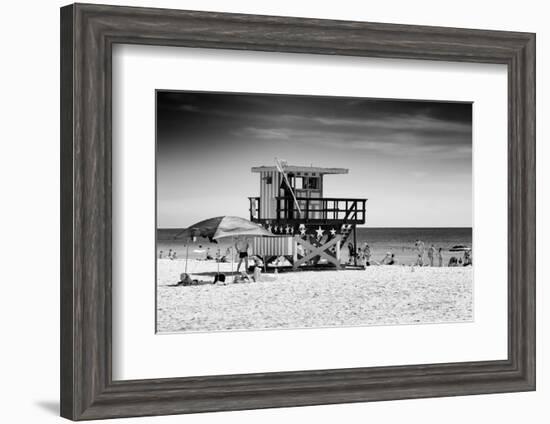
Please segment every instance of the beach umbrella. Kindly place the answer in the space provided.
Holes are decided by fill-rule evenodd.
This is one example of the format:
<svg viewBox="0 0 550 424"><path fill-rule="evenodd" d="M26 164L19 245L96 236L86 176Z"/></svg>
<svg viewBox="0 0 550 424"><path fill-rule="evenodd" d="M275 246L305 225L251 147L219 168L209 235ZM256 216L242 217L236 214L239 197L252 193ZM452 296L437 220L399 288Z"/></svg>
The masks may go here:
<svg viewBox="0 0 550 424"><path fill-rule="evenodd" d="M233 255L233 241L234 237L249 236L266 236L270 237L275 236L260 225L243 218L232 216L219 216L202 221L190 226L176 235L175 239L203 237L213 241L223 238L232 237L232 257ZM186 269L187 271L188 250L186 252ZM232 261L232 273L233 271L233 259Z"/></svg>
<svg viewBox="0 0 550 424"><path fill-rule="evenodd" d="M211 240L215 240L226 237L253 236L273 236L273 234L265 229L260 225L243 218L232 216L222 216L212 218L202 221L190 226L176 235L174 239L203 237Z"/></svg>

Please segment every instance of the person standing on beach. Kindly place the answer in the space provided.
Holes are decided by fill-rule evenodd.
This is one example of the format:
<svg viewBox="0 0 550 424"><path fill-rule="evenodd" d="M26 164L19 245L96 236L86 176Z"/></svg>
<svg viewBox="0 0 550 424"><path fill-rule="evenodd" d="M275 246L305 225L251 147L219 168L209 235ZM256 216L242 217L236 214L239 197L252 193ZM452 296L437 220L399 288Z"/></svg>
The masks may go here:
<svg viewBox="0 0 550 424"><path fill-rule="evenodd" d="M161 250L159 254L159 259L162 259L163 257L163 251Z"/></svg>
<svg viewBox="0 0 550 424"><path fill-rule="evenodd" d="M468 251L464 251L464 266L468 266L473 264L472 263L471 251L467 250Z"/></svg>
<svg viewBox="0 0 550 424"><path fill-rule="evenodd" d="M443 260L442 251L442 247L438 248L438 253L437 251L439 267L442 267L443 265Z"/></svg>
<svg viewBox="0 0 550 424"><path fill-rule="evenodd" d="M239 261L237 267L237 273L238 273L242 262L243 262L244 259L245 265L245 272L247 272L248 268L248 255L249 243L247 239L246 238L242 240L238 240L235 245L235 247L238 253L239 257Z"/></svg>
<svg viewBox="0 0 550 424"><path fill-rule="evenodd" d="M432 244L428 250L428 257L430 265L430 267L433 267L434 265L434 255L436 251L436 250L433 244Z"/></svg>
<svg viewBox="0 0 550 424"><path fill-rule="evenodd" d="M365 264L366 266L370 266L371 256L371 250L369 245L365 242L363 249L363 253L365 260Z"/></svg>
<svg viewBox="0 0 550 424"><path fill-rule="evenodd" d="M424 242L421 241L417 239L415 242L415 247L417 251L418 255L417 265L419 266L423 266L424 262L424 257L423 259L425 248Z"/></svg>
<svg viewBox="0 0 550 424"><path fill-rule="evenodd" d="M168 256L169 259L173 259L172 256L172 249L169 249Z"/></svg>

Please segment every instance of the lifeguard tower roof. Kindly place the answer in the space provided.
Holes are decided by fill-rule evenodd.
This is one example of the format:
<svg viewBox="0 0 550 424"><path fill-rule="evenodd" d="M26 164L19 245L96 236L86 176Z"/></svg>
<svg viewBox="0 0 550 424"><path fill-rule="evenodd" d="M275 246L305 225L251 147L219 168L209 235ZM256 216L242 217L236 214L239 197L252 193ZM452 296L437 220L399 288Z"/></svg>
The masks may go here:
<svg viewBox="0 0 550 424"><path fill-rule="evenodd" d="M329 174L348 174L349 170L345 168L330 168L324 167L302 166L288 165L284 167L285 172L290 173L306 173ZM277 167L273 166L261 166L257 167L252 167L251 171L254 173L271 172L277 172Z"/></svg>

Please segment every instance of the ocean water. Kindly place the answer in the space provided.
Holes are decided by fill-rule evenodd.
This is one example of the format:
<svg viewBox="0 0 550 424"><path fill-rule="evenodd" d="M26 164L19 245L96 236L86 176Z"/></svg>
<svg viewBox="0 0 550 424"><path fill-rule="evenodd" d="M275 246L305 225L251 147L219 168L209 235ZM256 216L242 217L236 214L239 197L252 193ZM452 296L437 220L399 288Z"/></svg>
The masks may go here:
<svg viewBox="0 0 550 424"><path fill-rule="evenodd" d="M465 245L472 248L472 227L461 228L357 228L357 243L360 248L365 242L369 243L373 260L381 260L387 252L394 253L398 263L407 265L415 262L417 257L414 244L417 239L423 241L427 250L432 244L437 248L442 248L444 266L448 263L451 256L462 257L462 252L449 252L453 245ZM226 254L231 245L231 240L221 240L217 243L211 243L206 239L199 239L187 246L185 240L173 240L182 229L157 229L157 258L162 250L163 257L167 257L169 250L175 251L178 259L184 259L188 250L188 257L195 259L205 258L208 249L214 258L219 248L220 254ZM344 245L342 252L344 261L347 259L347 249ZM351 235L347 242L353 241Z"/></svg>

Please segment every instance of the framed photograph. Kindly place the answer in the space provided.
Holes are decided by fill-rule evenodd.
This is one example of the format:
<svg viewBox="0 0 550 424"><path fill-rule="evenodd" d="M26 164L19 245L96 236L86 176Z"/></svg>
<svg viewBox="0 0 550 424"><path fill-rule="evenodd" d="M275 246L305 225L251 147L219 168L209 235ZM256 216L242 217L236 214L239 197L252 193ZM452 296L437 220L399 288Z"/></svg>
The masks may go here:
<svg viewBox="0 0 550 424"><path fill-rule="evenodd" d="M328 404L535 390L535 34L527 33L78 4L61 8L61 415L78 420Z"/></svg>

